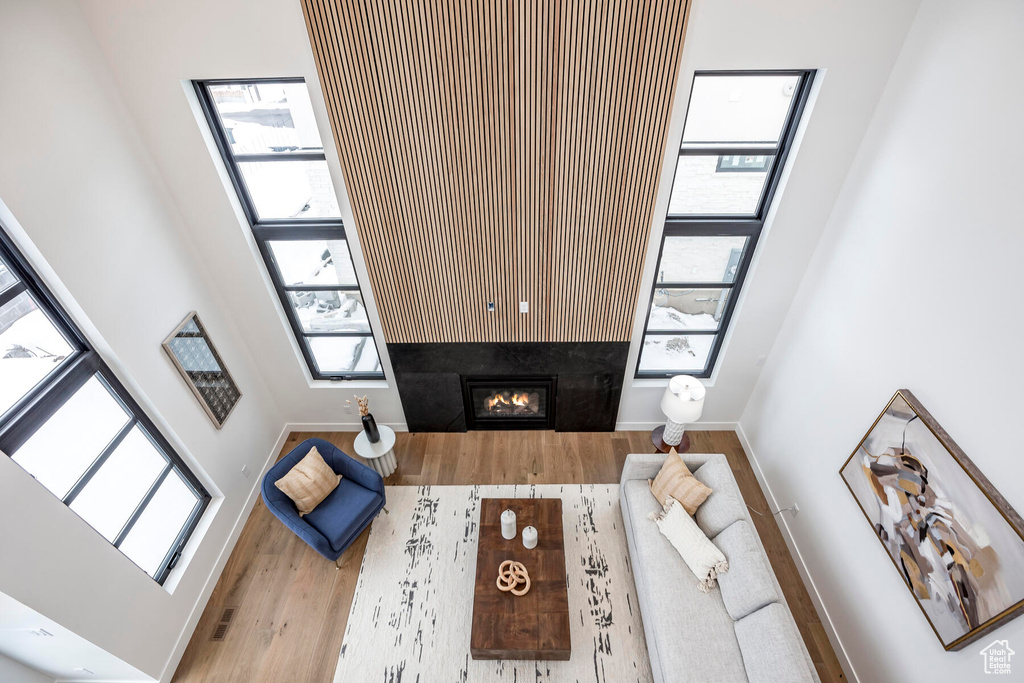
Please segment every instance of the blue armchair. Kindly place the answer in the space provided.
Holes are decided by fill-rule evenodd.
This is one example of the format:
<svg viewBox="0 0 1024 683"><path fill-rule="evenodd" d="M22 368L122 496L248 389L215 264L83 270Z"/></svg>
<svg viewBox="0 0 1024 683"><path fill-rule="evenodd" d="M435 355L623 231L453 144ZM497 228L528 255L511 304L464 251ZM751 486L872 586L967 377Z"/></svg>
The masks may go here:
<svg viewBox="0 0 1024 683"><path fill-rule="evenodd" d="M262 484L262 497L269 510L309 545L326 558L336 562L343 552L372 521L384 506L386 502L383 478L370 468L355 460L327 441L314 438L301 443L272 467L264 478ZM292 500L275 486L275 482L287 474L315 446L332 470L343 476L338 486L311 512L301 518Z"/></svg>

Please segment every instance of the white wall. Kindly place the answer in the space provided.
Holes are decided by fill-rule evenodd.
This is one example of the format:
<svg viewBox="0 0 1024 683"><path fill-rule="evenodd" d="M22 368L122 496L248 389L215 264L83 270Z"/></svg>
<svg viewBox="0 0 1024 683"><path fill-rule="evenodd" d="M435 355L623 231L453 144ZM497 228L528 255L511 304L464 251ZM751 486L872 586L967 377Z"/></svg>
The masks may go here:
<svg viewBox="0 0 1024 683"><path fill-rule="evenodd" d="M19 662L0 654L0 681L7 683L54 683L54 679L24 665Z"/></svg>
<svg viewBox="0 0 1024 683"><path fill-rule="evenodd" d="M801 513L785 521L860 680L973 680L982 676L980 649L999 636L1019 652L1024 644L1024 620L1017 619L961 652L945 653L837 473L896 388L909 387L1016 509L1024 512L1024 464L1021 459L1020 415L1024 413L1020 260L1024 245L1020 216L1024 145L1019 126L1024 97L1019 84L1024 55L1024 3L925 1L914 23L807 276L740 423L778 505L799 502Z"/></svg>
<svg viewBox="0 0 1024 683"><path fill-rule="evenodd" d="M0 217L137 398L218 497L168 583L173 592L156 584L8 458L0 458L0 590L146 673L158 678L185 643L219 572L219 559L274 448L285 420L244 340L251 332L235 325L232 304L202 267L178 211L123 105L77 2L7 2L0 5L0 200ZM244 395L221 431L215 429L163 352L160 343L190 309L198 310ZM244 463L253 471L248 480L239 472Z"/></svg>
<svg viewBox="0 0 1024 683"><path fill-rule="evenodd" d="M255 357L271 382L289 422L356 424L356 416L344 413L346 399L365 388L333 385L311 389L259 259L222 178L180 84L195 78L305 76L324 138L330 129L300 4L292 0L180 0L174 3L132 0L85 0L82 4L126 104L217 283L245 328ZM742 0L694 0L669 147L677 149L692 71L697 68L827 68L807 134L760 262L753 271L713 391L709 391L704 422L736 422L758 375L757 357L767 355L854 154L916 8L918 0L820 3L797 0L752 3ZM633 383L632 375L647 293L638 302L637 325L619 420L626 427L659 421L657 405L665 384ZM651 282L674 166L671 153L665 166L643 283ZM396 389L377 386L366 389L378 421L403 426L404 418ZM334 145L325 146L335 185L345 194ZM343 216L350 227L355 223L343 199ZM366 267L356 251L357 269ZM364 291L369 283L362 271Z"/></svg>
<svg viewBox="0 0 1024 683"><path fill-rule="evenodd" d="M306 79L348 232L354 259L388 378L392 377L379 324L345 189L299 0L180 0L86 0L81 4L140 134L183 215L191 237L244 332L254 358L268 380L289 423L346 424L358 429L358 414L347 413L345 403L356 392L369 395L371 409L379 422L404 429L405 417L392 379L387 387L384 382L310 383L303 361L297 356L291 331L230 187L226 187L219 155L208 147L207 127L190 106L182 84L195 79L301 76Z"/></svg>
<svg viewBox="0 0 1024 683"><path fill-rule="evenodd" d="M664 421L658 405L667 381L633 380L660 240L693 72L699 69L817 68L819 72L820 91L813 95L805 119L807 124L780 188L747 280L706 401L702 424L737 422L761 371L757 360L769 353L842 185L917 8L919 0L836 0L824 3L811 0L776 0L755 3L748 0L694 0L684 50L680 79L645 270L618 420L621 428L649 428Z"/></svg>
<svg viewBox="0 0 1024 683"><path fill-rule="evenodd" d="M33 683L74 680L133 682L153 680L136 669L33 609L0 592L0 655L6 655L16 659L0 656L0 680L4 683ZM14 674L23 669L20 679Z"/></svg>

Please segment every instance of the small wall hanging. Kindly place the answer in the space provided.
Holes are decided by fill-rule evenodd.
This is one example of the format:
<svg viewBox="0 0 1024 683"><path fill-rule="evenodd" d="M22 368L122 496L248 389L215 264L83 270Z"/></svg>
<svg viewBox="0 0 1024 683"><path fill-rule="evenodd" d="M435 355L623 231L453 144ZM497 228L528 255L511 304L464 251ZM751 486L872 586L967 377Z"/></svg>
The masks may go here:
<svg viewBox="0 0 1024 683"><path fill-rule="evenodd" d="M193 310L162 344L168 355L216 427L221 428L241 397L240 391L224 365L197 314Z"/></svg>

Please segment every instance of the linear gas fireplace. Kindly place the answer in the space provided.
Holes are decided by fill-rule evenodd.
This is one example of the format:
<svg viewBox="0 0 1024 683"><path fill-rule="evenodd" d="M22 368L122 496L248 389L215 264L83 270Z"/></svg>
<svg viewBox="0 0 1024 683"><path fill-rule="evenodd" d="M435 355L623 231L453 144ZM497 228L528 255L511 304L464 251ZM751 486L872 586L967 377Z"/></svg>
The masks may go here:
<svg viewBox="0 0 1024 683"><path fill-rule="evenodd" d="M472 343L389 343L388 348L408 427L411 432L462 432L468 429L553 429L560 432L612 431L615 427L629 347L629 342L476 342Z"/></svg>
<svg viewBox="0 0 1024 683"><path fill-rule="evenodd" d="M462 377L462 381L467 429L554 429L554 418L556 378L552 376L542 377Z"/></svg>

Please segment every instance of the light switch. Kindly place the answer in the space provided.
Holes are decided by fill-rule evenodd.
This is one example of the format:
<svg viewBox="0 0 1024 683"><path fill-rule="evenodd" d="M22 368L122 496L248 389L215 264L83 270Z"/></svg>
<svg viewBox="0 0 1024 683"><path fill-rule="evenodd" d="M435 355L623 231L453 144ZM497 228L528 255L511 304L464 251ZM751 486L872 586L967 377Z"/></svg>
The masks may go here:
<svg viewBox="0 0 1024 683"><path fill-rule="evenodd" d="M528 313L529 311L529 303L526 301L521 301L519 304L519 312L522 313Z"/></svg>

